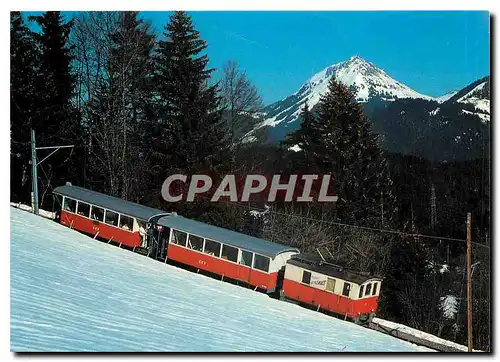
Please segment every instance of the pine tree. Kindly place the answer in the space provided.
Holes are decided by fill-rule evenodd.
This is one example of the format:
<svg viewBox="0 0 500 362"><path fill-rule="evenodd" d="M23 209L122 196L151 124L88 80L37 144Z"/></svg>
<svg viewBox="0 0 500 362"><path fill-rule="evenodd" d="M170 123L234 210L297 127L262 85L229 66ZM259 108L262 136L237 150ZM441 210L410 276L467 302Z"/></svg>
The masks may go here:
<svg viewBox="0 0 500 362"><path fill-rule="evenodd" d="M195 30L191 19L185 12L179 11L171 17L165 33L166 41L159 41L158 72L156 80L157 88L161 101L160 118L173 137L173 146L175 150L173 157L174 165L181 170L195 170L208 169L221 163L221 150L227 150L227 138L222 133L220 99L217 95L217 86L208 85L213 69L207 69L208 58L206 54L200 55L207 47L206 43L200 39L198 31Z"/></svg>
<svg viewBox="0 0 500 362"><path fill-rule="evenodd" d="M76 77L72 68L73 57L72 53L73 47L68 44L72 25L72 21L65 23L60 12L49 12L39 16L29 17L40 26L42 32L33 34L36 41L40 56L36 82L37 100L32 118L32 125L35 130L37 142L37 146L49 146L74 144L76 148L72 158L68 157L68 152L59 151L42 164L39 175L40 203L43 203L44 196L51 187L55 187L69 180L77 183L82 178L81 169L81 163L82 150L79 146L81 138L80 116L74 104ZM42 153L39 157L43 157Z"/></svg>
<svg viewBox="0 0 500 362"><path fill-rule="evenodd" d="M159 188L170 171L188 174L211 171L220 172L227 168L230 140L223 127L221 101L217 94L218 90L217 85L209 85L212 69L207 68L209 60L206 54L200 55L206 50L207 46L193 26L192 20L185 12L176 11L165 28L165 40L159 42L158 55L156 59L157 70L155 80L158 103L158 123L151 136L155 165L154 176Z"/></svg>
<svg viewBox="0 0 500 362"><path fill-rule="evenodd" d="M301 113L301 124L299 129L287 135L287 138L283 142L284 145L290 147L298 146L301 152L305 153L305 158L310 161L314 162L315 144L319 136L318 133L318 125L315 119L314 113L310 111L307 103L305 103Z"/></svg>
<svg viewBox="0 0 500 362"><path fill-rule="evenodd" d="M71 64L74 58L72 54L73 47L69 45L69 38L72 25L72 21L65 23L60 12L47 12L42 15L29 18L34 21L41 27L41 34L34 33L41 56L37 82L39 92L39 109L34 124L35 130L47 135L47 139L67 136L67 133L61 133L77 123L70 124L70 119L76 119L75 109L72 103L72 99L75 93L76 79Z"/></svg>
<svg viewBox="0 0 500 362"><path fill-rule="evenodd" d="M362 106L354 100L354 95L344 86L331 78L328 87L328 91L322 96L318 105L317 131L314 144L315 149L314 154L320 168L325 172L331 172L335 179L335 189L339 198L338 205L338 216L345 222L375 226L387 226L391 220L394 210L393 205L394 201L391 190L392 183L389 175L388 166L377 136L371 132L371 125L364 115Z"/></svg>
<svg viewBox="0 0 500 362"><path fill-rule="evenodd" d="M30 158L30 138L31 118L34 114L36 100L38 96L35 87L35 78L38 62L38 56L36 47L30 31L24 23L21 12L11 12L11 27L10 31L11 43L10 55L11 71L10 77L11 83L10 102L11 118L10 122L11 130L11 201L30 203L31 175L29 162Z"/></svg>

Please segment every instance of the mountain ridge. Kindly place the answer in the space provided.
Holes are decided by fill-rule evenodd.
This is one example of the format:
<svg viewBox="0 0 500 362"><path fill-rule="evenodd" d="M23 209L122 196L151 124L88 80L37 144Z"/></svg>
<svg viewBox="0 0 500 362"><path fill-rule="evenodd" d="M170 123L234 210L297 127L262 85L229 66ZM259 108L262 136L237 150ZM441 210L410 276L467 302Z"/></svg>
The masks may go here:
<svg viewBox="0 0 500 362"><path fill-rule="evenodd" d="M383 100L390 101L402 98L418 98L432 100L432 97L420 93L393 78L383 70L372 63L358 56L353 56L346 60L328 66L308 79L297 91L281 100L265 107L264 111L266 115L264 120L258 127L269 126L274 127L282 123L288 124L297 121L304 103L308 103L309 108L313 108L318 103L321 96L326 90L330 78L334 77L352 90L357 101L364 103L375 97L379 97Z"/></svg>
<svg viewBox="0 0 500 362"><path fill-rule="evenodd" d="M431 116L438 114L443 107L447 107L454 102L460 105L462 113L479 117L483 123L488 123L490 118L489 89L489 76L483 77L461 89L452 91L439 97L432 97L418 92L393 78L386 72L372 63L358 56L352 56L347 60L336 63L326 67L312 76L296 91L291 95L269 105L264 108L261 121L243 137L243 142L253 142L252 134L262 128L267 128L268 141L275 142L284 139L288 133L300 127L300 113L306 102L311 110L319 103L320 98L326 91L330 78L334 77L349 88L354 94L356 100L364 105L367 115L375 108L389 103L406 99L423 100L434 104L428 112Z"/></svg>

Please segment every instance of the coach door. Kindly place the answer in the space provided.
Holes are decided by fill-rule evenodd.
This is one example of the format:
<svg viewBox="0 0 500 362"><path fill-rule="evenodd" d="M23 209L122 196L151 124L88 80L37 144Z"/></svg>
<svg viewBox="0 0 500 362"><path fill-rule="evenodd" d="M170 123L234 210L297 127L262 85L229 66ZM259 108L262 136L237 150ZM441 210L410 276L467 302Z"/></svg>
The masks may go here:
<svg viewBox="0 0 500 362"><path fill-rule="evenodd" d="M250 282L251 270L253 259L253 253L248 251L242 250L240 248L238 267L238 279L247 283L249 283Z"/></svg>
<svg viewBox="0 0 500 362"><path fill-rule="evenodd" d="M150 258L151 257L154 259L163 261L167 258L167 254L168 244L170 233L170 228L157 224L158 219L165 215L159 215L150 219L147 225L147 245Z"/></svg>

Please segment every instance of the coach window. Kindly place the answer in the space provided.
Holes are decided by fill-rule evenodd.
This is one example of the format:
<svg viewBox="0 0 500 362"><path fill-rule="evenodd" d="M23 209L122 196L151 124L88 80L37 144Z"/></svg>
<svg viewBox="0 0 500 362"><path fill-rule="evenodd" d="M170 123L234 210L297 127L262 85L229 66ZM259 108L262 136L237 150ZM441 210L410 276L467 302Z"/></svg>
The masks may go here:
<svg viewBox="0 0 500 362"><path fill-rule="evenodd" d="M238 258L238 249L228 245L223 245L222 250L221 258L224 259L231 261L236 263Z"/></svg>
<svg viewBox="0 0 500 362"><path fill-rule="evenodd" d="M91 218L98 221L102 222L104 219L104 209L100 208L101 207L92 206L91 211Z"/></svg>
<svg viewBox="0 0 500 362"><path fill-rule="evenodd" d="M119 227L125 230L130 231L133 229L133 219L129 217L124 215L120 215L119 223Z"/></svg>
<svg viewBox="0 0 500 362"><path fill-rule="evenodd" d="M110 225L117 226L118 224L118 213L108 210L106 210L106 214L105 223Z"/></svg>
<svg viewBox="0 0 500 362"><path fill-rule="evenodd" d="M212 240L206 239L205 238L205 243L204 252L210 255L214 256L219 257L221 248L221 244L218 242Z"/></svg>
<svg viewBox="0 0 500 362"><path fill-rule="evenodd" d="M371 284L371 283L367 285L366 288L365 296L370 295L372 285Z"/></svg>
<svg viewBox="0 0 500 362"><path fill-rule="evenodd" d="M270 271L269 270L270 259L267 257L262 256L257 254L255 254L254 263L254 269L257 269L266 272Z"/></svg>
<svg viewBox="0 0 500 362"><path fill-rule="evenodd" d="M185 247L186 246L187 234L184 232L177 230L173 230L172 237L172 242L174 243Z"/></svg>
<svg viewBox="0 0 500 362"><path fill-rule="evenodd" d="M372 295L375 295L377 293L378 283L374 283L373 288Z"/></svg>
<svg viewBox="0 0 500 362"><path fill-rule="evenodd" d="M349 295L351 287L350 283L346 282L344 282L343 293L342 291L343 296L349 297Z"/></svg>
<svg viewBox="0 0 500 362"><path fill-rule="evenodd" d="M90 213L90 205L79 201L77 207L77 214L88 218Z"/></svg>
<svg viewBox="0 0 500 362"><path fill-rule="evenodd" d="M69 211L73 213L77 212L76 211L76 200L70 199L66 197L64 203L64 210Z"/></svg>
<svg viewBox="0 0 500 362"><path fill-rule="evenodd" d="M358 298L362 298L363 296L364 286L362 285L359 290L359 293Z"/></svg>
<svg viewBox="0 0 500 362"><path fill-rule="evenodd" d="M201 251L203 250L203 238L193 235L190 234L188 240L188 247L191 249L202 252Z"/></svg>
<svg viewBox="0 0 500 362"><path fill-rule="evenodd" d="M304 269L302 276L302 283L309 284L310 284L311 277L311 273L309 271L305 271Z"/></svg>
<svg viewBox="0 0 500 362"><path fill-rule="evenodd" d="M331 278L327 278L326 288L324 288L328 291L333 293L335 289L336 280Z"/></svg>
<svg viewBox="0 0 500 362"><path fill-rule="evenodd" d="M240 264L243 265L250 267L252 266L252 261L253 253L243 250L242 249L241 254Z"/></svg>

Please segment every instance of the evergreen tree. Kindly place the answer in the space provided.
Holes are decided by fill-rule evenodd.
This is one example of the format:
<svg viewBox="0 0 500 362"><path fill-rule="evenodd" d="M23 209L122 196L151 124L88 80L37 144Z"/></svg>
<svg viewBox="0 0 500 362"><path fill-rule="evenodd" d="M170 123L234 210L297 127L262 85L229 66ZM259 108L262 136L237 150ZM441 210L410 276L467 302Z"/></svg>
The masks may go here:
<svg viewBox="0 0 500 362"><path fill-rule="evenodd" d="M184 12L178 10L171 17L166 29L164 41L160 41L156 61L157 70L155 80L158 103L158 122L151 136L154 158L153 174L156 185L160 187L170 171L191 174L196 172L223 171L228 164L229 135L225 134L221 119L222 113L221 101L217 94L218 90L217 85L209 85L212 69L207 68L209 59L206 54L200 55L208 47L194 28L191 18Z"/></svg>
<svg viewBox="0 0 500 362"><path fill-rule="evenodd" d="M36 100L38 96L35 87L35 78L38 62L38 56L35 44L30 31L24 22L20 12L11 12L10 47L10 62L11 66L10 83L11 90L10 94L11 156L11 192L10 196L12 201L30 203L31 171L29 163L30 157L30 138L31 118L34 114Z"/></svg>
<svg viewBox="0 0 500 362"><path fill-rule="evenodd" d="M60 12L48 12L39 16L29 17L41 27L41 33L33 33L40 55L36 84L37 100L32 118L32 124L36 134L37 146L49 146L75 144L76 148L72 158L68 157L68 152L58 151L41 165L42 171L39 175L40 203L44 202L44 196L51 187L55 187L69 180L77 183L82 177L81 157L83 153L80 146L81 134L80 117L74 103L76 84L76 78L72 68L73 57L72 52L73 47L69 45L69 38L72 25L72 21L65 23ZM44 157L41 153L38 157Z"/></svg>
<svg viewBox="0 0 500 362"><path fill-rule="evenodd" d="M391 221L394 210L394 200L391 190L392 183L389 174L389 169L377 136L371 132L371 125L364 115L362 106L354 100L354 95L344 86L331 77L328 87L328 91L322 96L318 105L318 113L317 120L318 128L314 135L314 154L320 169L324 172L333 174L335 181L335 189L339 199L337 207L338 215L342 221L359 225L386 226Z"/></svg>
<svg viewBox="0 0 500 362"><path fill-rule="evenodd" d="M313 113L309 109L308 104L304 102L304 106L301 113L301 124L299 129L289 134L282 144L288 147L297 147L301 150L295 150L301 153L305 161L310 165L315 163L315 147L318 137L319 139L318 128L318 124Z"/></svg>
<svg viewBox="0 0 500 362"><path fill-rule="evenodd" d="M29 162L31 157L30 146L30 138L31 118L34 114L36 97L35 80L38 61L38 56L35 44L30 31L24 22L21 13L13 10L10 15L10 126L11 130L10 163L10 197L12 201L30 203L31 171Z"/></svg>

